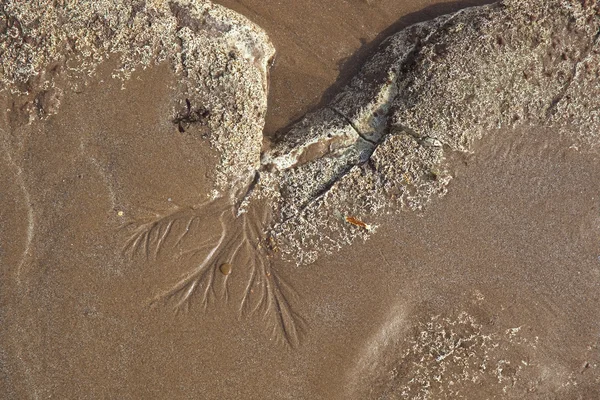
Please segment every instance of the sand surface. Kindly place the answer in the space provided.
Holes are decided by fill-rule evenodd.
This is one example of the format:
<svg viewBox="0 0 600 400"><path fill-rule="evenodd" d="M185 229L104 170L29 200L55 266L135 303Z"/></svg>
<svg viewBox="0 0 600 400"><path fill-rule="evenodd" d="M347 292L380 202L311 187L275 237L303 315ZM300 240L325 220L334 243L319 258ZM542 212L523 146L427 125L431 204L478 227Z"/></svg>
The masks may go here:
<svg viewBox="0 0 600 400"><path fill-rule="evenodd" d="M218 161L207 137L192 129L181 132L171 115L180 105L177 76L164 64L134 74L125 82L111 78L110 60L80 93L66 93L56 116L2 131L0 186L0 391L6 399L41 398L332 399L595 399L600 391L600 155L596 149L577 145L554 129L533 127L492 130L468 153L450 152L446 165L453 178L444 197L433 199L423 211L380 215L367 222L379 227L366 242L358 241L311 264L298 266L273 255L271 268L293 288L287 299L298 317L298 343L286 343L270 320L272 311L241 315L239 306L246 284L239 264L215 275L207 309L198 295L176 313L172 303L151 301L197 263L195 244L220 237L220 213L204 212L176 247L177 236L167 238L163 247L139 247L136 254L127 245L132 223L204 202ZM322 6L317 2L222 2L266 29L279 53L271 73L266 132L271 134L315 107L336 81L344 83L379 40L406 25L458 9L462 4L355 0ZM11 109L6 95L0 109ZM334 25L342 14L346 23ZM187 232L183 224L172 229Z"/></svg>

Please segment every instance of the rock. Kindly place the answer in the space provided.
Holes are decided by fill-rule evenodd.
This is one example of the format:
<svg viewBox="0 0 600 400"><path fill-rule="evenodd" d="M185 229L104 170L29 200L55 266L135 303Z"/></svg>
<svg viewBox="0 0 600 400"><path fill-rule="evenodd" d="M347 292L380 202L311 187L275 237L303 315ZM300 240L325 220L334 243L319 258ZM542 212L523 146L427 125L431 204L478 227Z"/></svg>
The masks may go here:
<svg viewBox="0 0 600 400"><path fill-rule="evenodd" d="M109 58L118 60L112 75L125 80L138 68L147 68L160 63L169 63L173 70L183 76L178 89L180 109L207 110L202 123L210 128L210 139L222 158L215 179L218 191L226 192L240 179L250 179L260 162L260 153L267 102L267 67L275 51L264 31L239 14L208 1L171 0L167 2L102 0L76 3L59 1L42 8L37 2L10 2L0 5L0 27L6 26L7 33L0 33L0 91L11 94L18 110L32 110L23 118L9 118L9 129L17 129L19 124L59 112L55 94L75 90ZM173 117L174 122L180 110L175 110Z"/></svg>
<svg viewBox="0 0 600 400"><path fill-rule="evenodd" d="M323 167L320 160L312 160L314 167L287 165L288 169L280 180L281 222L275 222L272 234L288 244L279 248L300 263L311 262L316 256L315 247L327 252L334 251L358 238L366 238L369 234L344 222L344 216L357 216L366 221L386 210L420 209L435 195L443 195L451 178L444 163L445 155L450 151L470 152L473 143L487 133L524 124L561 126L565 132L574 132L573 142L597 142L599 87L598 37L600 22L597 5L565 0L539 0L517 1L508 0L491 5L464 9L454 14L408 28L390 37L347 87L327 106L342 116L338 131L354 129L358 135L372 143L369 156L349 158L338 164L336 172ZM310 123L303 121L294 132L294 143L302 143L301 137L311 137L331 120L325 117L320 123L311 117ZM320 189L307 191L306 186ZM336 164L330 159L326 165Z"/></svg>
<svg viewBox="0 0 600 400"><path fill-rule="evenodd" d="M412 64L405 66L406 72L403 78L404 87L394 103L393 125L411 130L419 136L434 137L454 150L468 151L473 141L492 129L527 124L547 124L556 101L570 84L577 64L587 56L600 26L600 20L592 7L584 7L579 2L555 0L551 1L530 0L526 1L505 1L493 5L463 10L454 15L426 44L422 45Z"/></svg>

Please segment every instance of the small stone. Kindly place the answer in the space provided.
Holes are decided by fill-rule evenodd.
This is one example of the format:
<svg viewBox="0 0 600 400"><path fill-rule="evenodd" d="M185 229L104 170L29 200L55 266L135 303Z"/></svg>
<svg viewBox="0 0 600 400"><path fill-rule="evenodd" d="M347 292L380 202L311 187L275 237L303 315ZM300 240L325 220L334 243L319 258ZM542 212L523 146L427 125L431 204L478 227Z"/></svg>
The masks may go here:
<svg viewBox="0 0 600 400"><path fill-rule="evenodd" d="M227 276L227 275L231 274L232 270L232 264L228 263L222 263L219 268L222 274Z"/></svg>

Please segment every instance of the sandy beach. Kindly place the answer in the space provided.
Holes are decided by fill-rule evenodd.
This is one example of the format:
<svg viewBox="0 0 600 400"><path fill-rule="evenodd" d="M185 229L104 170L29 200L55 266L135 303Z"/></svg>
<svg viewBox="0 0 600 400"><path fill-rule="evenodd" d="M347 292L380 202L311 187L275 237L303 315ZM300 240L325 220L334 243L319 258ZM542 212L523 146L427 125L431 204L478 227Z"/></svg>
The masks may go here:
<svg viewBox="0 0 600 400"><path fill-rule="evenodd" d="M82 33L101 19L98 32L76 45L55 48L58 59L36 49L26 30L43 29L44 24L17 19L19 4L0 5L0 79L0 389L1 399L431 399L597 399L600 393L600 162L597 113L599 8L594 2L557 2L548 10L534 1L504 3L454 15L465 7L492 4L488 1L459 2L368 0L300 1L219 0L215 2L169 2L126 2L114 22L108 10L80 11ZM492 44L456 55L472 32ZM48 23L47 37L64 38L54 21ZM40 62L48 72L28 74L26 67ZM55 2L56 22L62 18L62 2ZM531 40L524 26L539 42L525 55ZM20 54L5 46L19 40ZM467 61L454 71L455 58ZM30 50L26 64L18 57Z"/></svg>

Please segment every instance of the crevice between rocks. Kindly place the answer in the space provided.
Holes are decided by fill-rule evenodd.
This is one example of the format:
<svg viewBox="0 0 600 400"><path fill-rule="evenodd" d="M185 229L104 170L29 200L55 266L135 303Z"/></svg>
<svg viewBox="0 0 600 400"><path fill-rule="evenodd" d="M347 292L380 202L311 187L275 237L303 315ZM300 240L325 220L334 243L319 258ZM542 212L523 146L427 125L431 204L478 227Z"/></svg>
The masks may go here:
<svg viewBox="0 0 600 400"><path fill-rule="evenodd" d="M359 130L352 121L352 120L343 113L332 106L327 106L327 108L328 108L345 120L362 139L374 145L375 145L379 144L377 142L370 139Z"/></svg>

